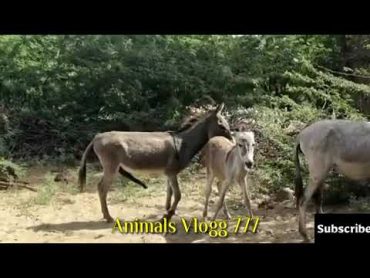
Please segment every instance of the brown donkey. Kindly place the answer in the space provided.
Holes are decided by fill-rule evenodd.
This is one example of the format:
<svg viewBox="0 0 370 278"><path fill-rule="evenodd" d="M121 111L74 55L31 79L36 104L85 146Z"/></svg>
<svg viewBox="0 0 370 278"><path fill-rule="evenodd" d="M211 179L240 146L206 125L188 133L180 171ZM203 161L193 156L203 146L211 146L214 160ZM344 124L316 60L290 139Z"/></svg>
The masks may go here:
<svg viewBox="0 0 370 278"><path fill-rule="evenodd" d="M82 157L79 173L79 183L81 192L86 182L86 159L89 152L93 148L103 168L104 174L98 185L98 189L103 216L108 222L112 222L113 220L109 213L106 201L108 190L118 172L135 182L145 187L145 184L132 176L131 172L142 172L163 174L167 176L167 194L165 206L167 213L163 216L169 219L175 214L176 209L181 197L177 176L182 170L188 166L192 159L212 137L219 136L223 136L232 140L228 123L221 114L224 104L220 104L215 110L210 112L190 126L176 132L122 132L114 131L97 134L87 147ZM172 195L174 195L174 200L171 206Z"/></svg>

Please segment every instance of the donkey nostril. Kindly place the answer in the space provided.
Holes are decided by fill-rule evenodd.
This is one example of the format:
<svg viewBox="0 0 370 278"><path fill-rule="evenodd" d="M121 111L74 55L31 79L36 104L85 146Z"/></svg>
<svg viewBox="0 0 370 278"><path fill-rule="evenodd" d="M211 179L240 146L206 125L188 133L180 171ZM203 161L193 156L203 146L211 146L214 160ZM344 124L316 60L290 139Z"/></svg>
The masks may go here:
<svg viewBox="0 0 370 278"><path fill-rule="evenodd" d="M252 168L253 167L253 163L249 161L245 163L248 168Z"/></svg>

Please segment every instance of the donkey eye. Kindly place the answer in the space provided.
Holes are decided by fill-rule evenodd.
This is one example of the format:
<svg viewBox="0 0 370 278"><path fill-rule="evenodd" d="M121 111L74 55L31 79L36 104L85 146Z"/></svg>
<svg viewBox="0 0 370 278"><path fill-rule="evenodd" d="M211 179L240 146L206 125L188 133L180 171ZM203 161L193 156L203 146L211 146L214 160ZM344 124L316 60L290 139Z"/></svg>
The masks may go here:
<svg viewBox="0 0 370 278"><path fill-rule="evenodd" d="M243 147L243 144L239 144L238 143L239 147Z"/></svg>

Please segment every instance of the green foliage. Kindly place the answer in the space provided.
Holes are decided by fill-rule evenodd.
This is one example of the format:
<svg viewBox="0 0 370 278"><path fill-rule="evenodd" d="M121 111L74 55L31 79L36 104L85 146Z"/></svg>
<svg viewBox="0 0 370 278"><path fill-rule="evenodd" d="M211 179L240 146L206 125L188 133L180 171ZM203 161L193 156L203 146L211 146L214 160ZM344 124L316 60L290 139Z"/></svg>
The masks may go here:
<svg viewBox="0 0 370 278"><path fill-rule="evenodd" d="M24 167L17 163L15 163L9 160L3 159L5 158L0 157L0 181L6 181L4 182L14 181L20 179L25 175L25 171Z"/></svg>
<svg viewBox="0 0 370 278"><path fill-rule="evenodd" d="M360 212L369 212L370 210L369 201L369 197L357 197L352 195L349 201L351 209L352 207L355 211Z"/></svg>
<svg viewBox="0 0 370 278"><path fill-rule="evenodd" d="M212 36L201 35L185 36L142 35L44 36L0 36L0 102L6 109L0 108L1 119L7 119L6 128L1 128L0 154L7 157L56 158L71 163L75 158L79 159L84 148L96 133L111 130L167 130L177 128L187 107L207 94L217 102L225 101L231 118L247 117L256 119L259 136L258 166L256 176L259 182L270 188L291 185L294 168L292 162L292 151L294 136L284 131L293 123L306 124L321 119L334 117L338 118L365 119L368 113L364 103L370 92L370 86L355 79L331 73L337 71L351 71L364 74L370 72L365 63L358 63L361 59L366 60L370 51L365 36L274 35ZM355 54L357 68L351 68L344 52L347 48Z"/></svg>
<svg viewBox="0 0 370 278"><path fill-rule="evenodd" d="M54 196L57 192L58 190L58 186L53 180L52 175L51 177L50 175L45 177L45 179L43 183L40 187L36 195L33 200L32 200L34 204L41 205L48 205L52 200Z"/></svg>

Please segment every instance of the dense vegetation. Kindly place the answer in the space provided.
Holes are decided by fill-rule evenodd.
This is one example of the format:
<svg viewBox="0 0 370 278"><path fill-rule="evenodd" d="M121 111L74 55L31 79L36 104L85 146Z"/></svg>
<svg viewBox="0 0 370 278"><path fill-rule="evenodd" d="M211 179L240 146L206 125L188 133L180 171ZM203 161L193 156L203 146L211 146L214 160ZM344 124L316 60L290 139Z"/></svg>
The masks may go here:
<svg viewBox="0 0 370 278"><path fill-rule="evenodd" d="M321 118L365 118L370 112L368 97L370 90L369 86L370 36L322 36L306 35L278 36L274 35L234 36L137 36L133 35L117 36L0 36L0 156L10 159L56 159L66 162L79 159L83 150L95 133L108 130L165 130L177 128L189 105L193 105L205 96L209 96L217 102L225 101L230 120L239 117L256 119L255 129L258 134L259 146L256 177L260 185L270 189L282 186L291 186L293 171L292 152L294 136L301 126Z"/></svg>

